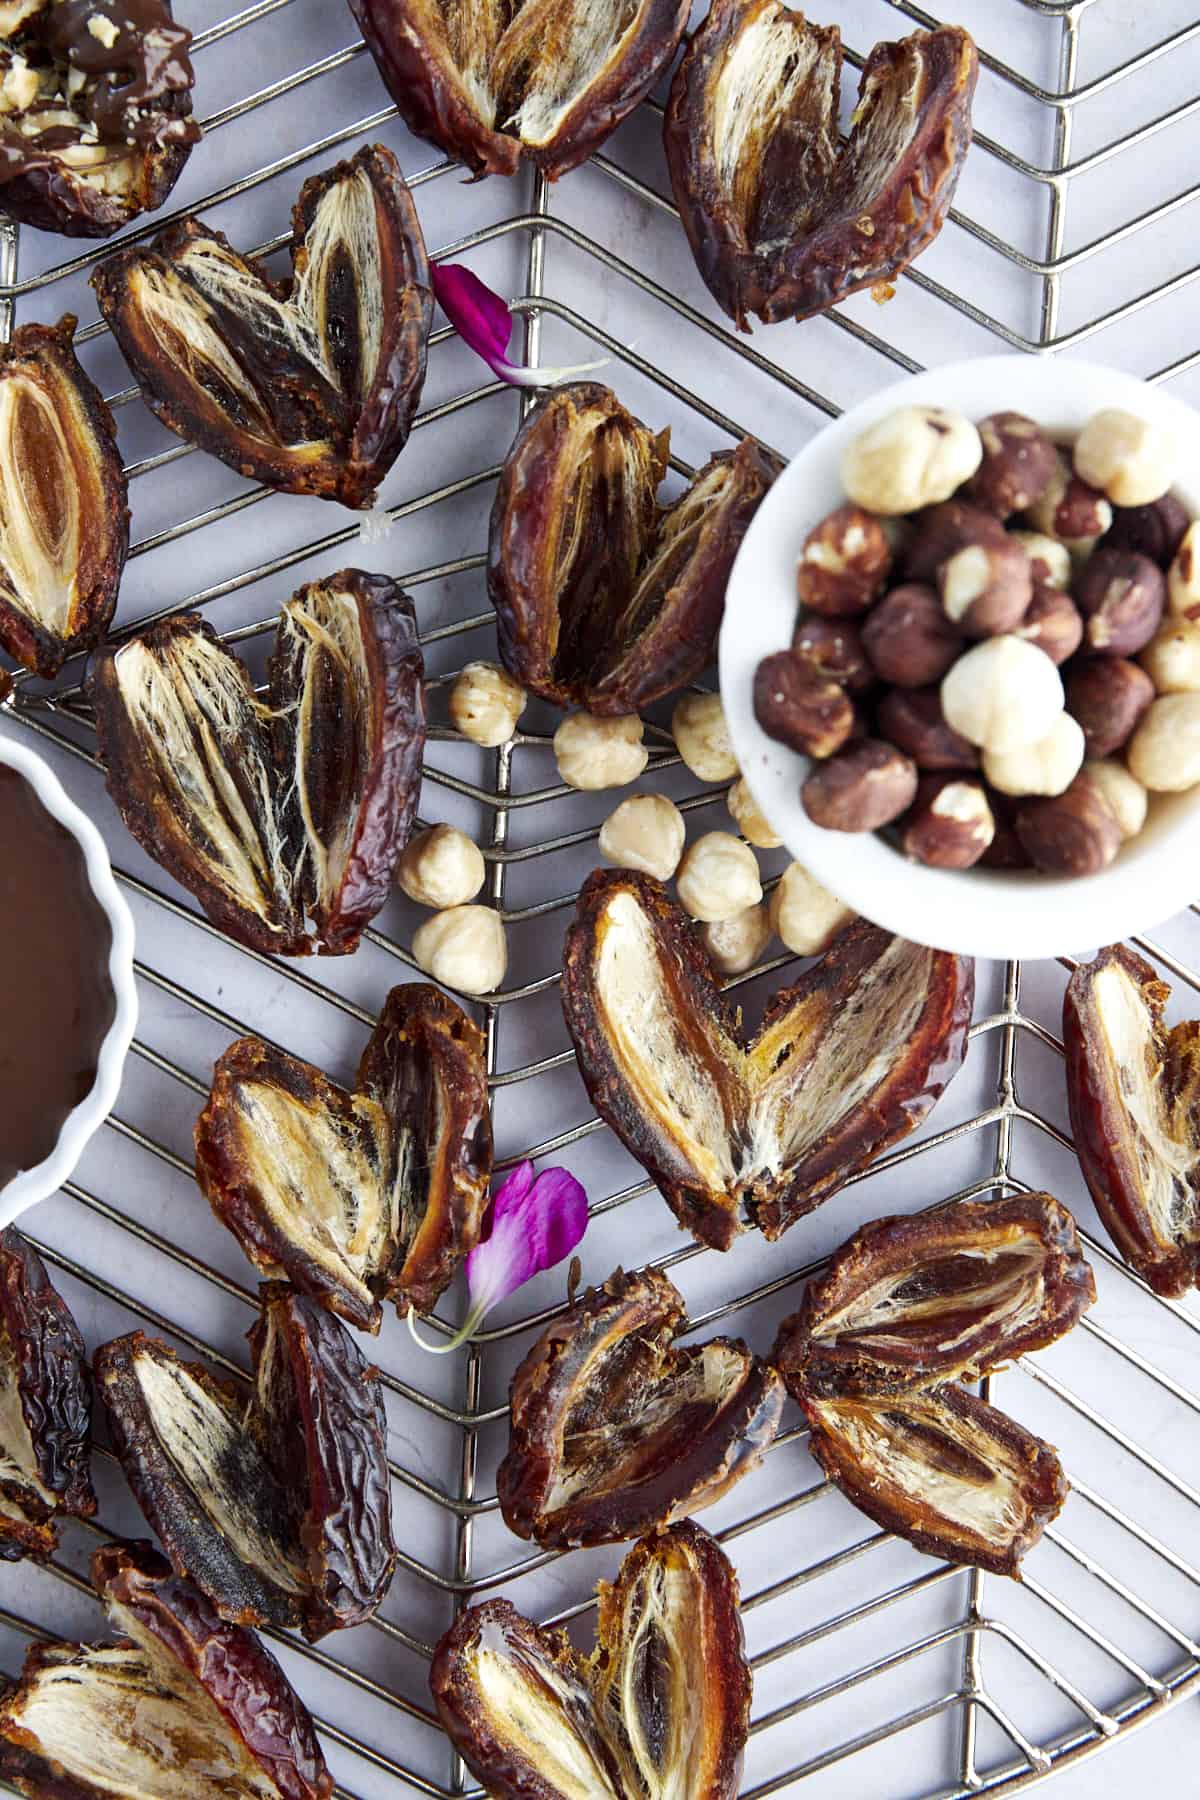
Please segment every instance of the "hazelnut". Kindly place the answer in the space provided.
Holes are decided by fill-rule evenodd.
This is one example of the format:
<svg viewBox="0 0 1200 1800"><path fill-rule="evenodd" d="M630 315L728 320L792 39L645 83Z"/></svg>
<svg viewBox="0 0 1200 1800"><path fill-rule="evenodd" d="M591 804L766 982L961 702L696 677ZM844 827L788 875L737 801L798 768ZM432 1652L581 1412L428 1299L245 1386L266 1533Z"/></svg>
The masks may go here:
<svg viewBox="0 0 1200 1800"><path fill-rule="evenodd" d="M727 809L742 835L751 844L760 849L774 849L780 847L782 840L759 809L743 777L738 779L728 790L725 797Z"/></svg>
<svg viewBox="0 0 1200 1800"><path fill-rule="evenodd" d="M1055 473L1043 493L1025 515L1029 524L1038 532L1060 540L1075 554L1085 555L1111 527L1113 514L1111 505L1104 495L1086 484L1072 469L1065 456L1060 453Z"/></svg>
<svg viewBox="0 0 1200 1800"><path fill-rule="evenodd" d="M724 976L735 976L747 972L759 962L772 936L772 929L765 906L759 903L723 919L707 922L700 927L699 937L715 970Z"/></svg>
<svg viewBox="0 0 1200 1800"><path fill-rule="evenodd" d="M1081 774L1061 795L1027 800L1017 809L1013 822L1022 846L1034 866L1045 874L1072 877L1094 874L1112 862L1122 843L1121 833L1110 805L1094 785Z"/></svg>
<svg viewBox="0 0 1200 1800"><path fill-rule="evenodd" d="M796 861L784 871L770 897L769 914L771 927L787 949L795 954L808 956L823 954L842 930L857 916Z"/></svg>
<svg viewBox="0 0 1200 1800"><path fill-rule="evenodd" d="M738 767L729 736L724 710L719 695L708 693L689 693L681 697L673 711L671 727L677 750L688 769L699 779L710 782L728 781L737 775Z"/></svg>
<svg viewBox="0 0 1200 1800"><path fill-rule="evenodd" d="M980 867L1009 871L1029 869L1032 864L1017 836L1013 822L1014 803L1007 797L990 791L987 795L994 820L994 834L991 842L979 860Z"/></svg>
<svg viewBox="0 0 1200 1800"><path fill-rule="evenodd" d="M929 866L951 869L964 869L973 866L990 846L995 833L995 821L982 783L957 774L930 775L921 780L913 805L902 826L901 845L906 855Z"/></svg>
<svg viewBox="0 0 1200 1800"><path fill-rule="evenodd" d="M809 610L830 617L849 617L865 611L885 584L891 568L892 552L879 520L858 506L843 505L825 518L807 535L797 566L797 585L800 602Z"/></svg>
<svg viewBox="0 0 1200 1800"><path fill-rule="evenodd" d="M599 833L599 849L604 858L614 865L643 872L664 881L674 875L682 854L686 832L683 816L671 800L658 794L638 794L622 800L605 821Z"/></svg>
<svg viewBox="0 0 1200 1800"><path fill-rule="evenodd" d="M1167 695L1155 699L1147 710L1129 743L1126 758L1130 771L1150 792L1174 792L1186 790L1200 782L1200 694L1190 692Z"/></svg>
<svg viewBox="0 0 1200 1800"><path fill-rule="evenodd" d="M1189 525L1171 563L1167 577L1168 605L1173 615L1191 620L1200 619L1200 519Z"/></svg>
<svg viewBox="0 0 1200 1800"><path fill-rule="evenodd" d="M1127 840L1137 835L1144 826L1148 808L1148 794L1144 787L1118 759L1085 762L1079 779L1090 784L1106 802L1115 817L1123 839Z"/></svg>
<svg viewBox="0 0 1200 1800"><path fill-rule="evenodd" d="M814 614L802 614L797 623L792 642L793 650L822 674L840 683L852 694L859 694L875 686L876 677L866 656L858 626L844 619L827 619Z"/></svg>
<svg viewBox="0 0 1200 1800"><path fill-rule="evenodd" d="M1174 436L1162 426L1119 409L1103 409L1089 420L1075 441L1073 459L1076 472L1089 485L1100 490L1115 504L1128 507L1145 505L1160 498L1168 490L1175 473L1177 454Z"/></svg>
<svg viewBox="0 0 1200 1800"><path fill-rule="evenodd" d="M497 664L481 661L466 664L452 683L448 703L449 714L454 727L468 740L484 747L496 747L510 740L527 703L526 691L508 672Z"/></svg>
<svg viewBox="0 0 1200 1800"><path fill-rule="evenodd" d="M1072 565L1069 551L1064 543L1041 532L1016 530L1007 534L1021 544L1030 560L1034 586L1042 585L1064 590L1070 587L1072 575Z"/></svg>
<svg viewBox="0 0 1200 1800"><path fill-rule="evenodd" d="M754 707L757 720L767 735L795 750L814 757L830 756L850 738L856 722L853 705L844 689L835 681L824 676L792 649L766 656L759 664L754 681Z"/></svg>
<svg viewBox="0 0 1200 1800"><path fill-rule="evenodd" d="M466 905L438 912L422 924L415 933L411 950L419 967L443 985L467 994L489 994L499 987L507 969L507 946L504 926L499 914L488 906Z"/></svg>
<svg viewBox="0 0 1200 1800"><path fill-rule="evenodd" d="M828 829L852 832L875 830L893 821L911 805L918 781L916 765L892 745L875 739L862 739L811 769L801 788L801 799L811 820Z"/></svg>
<svg viewBox="0 0 1200 1800"><path fill-rule="evenodd" d="M1034 421L1016 412L999 412L981 421L978 428L983 448L982 462L964 490L969 500L1002 518L1027 509L1041 496L1056 472L1057 450L1045 431Z"/></svg>
<svg viewBox="0 0 1200 1800"><path fill-rule="evenodd" d="M1140 661L1159 693L1190 692L1200 690L1200 625L1184 619L1164 625L1141 654Z"/></svg>
<svg viewBox="0 0 1200 1800"><path fill-rule="evenodd" d="M757 860L749 846L731 833L710 832L703 835L688 847L679 866L677 877L677 890L680 903L693 918L705 922L722 921L759 903L763 897Z"/></svg>
<svg viewBox="0 0 1200 1800"><path fill-rule="evenodd" d="M1166 604L1166 584L1161 570L1147 558L1131 551L1101 549L1094 553L1079 572L1074 587L1074 598L1085 619L1085 637L1088 647L1099 654L1125 657L1143 648L1157 632Z"/></svg>
<svg viewBox="0 0 1200 1800"><path fill-rule="evenodd" d="M904 557L903 572L906 580L933 585L943 564L960 549L973 544L993 546L1008 543L1010 536L996 517L983 509L960 500L951 500L923 510L916 523L915 532Z"/></svg>
<svg viewBox="0 0 1200 1800"><path fill-rule="evenodd" d="M906 584L893 590L876 605L862 627L862 642L871 664L879 677L898 686L921 687L940 680L962 650L962 638L949 621L934 589L916 584Z"/></svg>
<svg viewBox="0 0 1200 1800"><path fill-rule="evenodd" d="M1082 659L1072 665L1065 682L1067 709L1082 728L1088 757L1095 759L1110 755L1126 743L1154 698L1154 685L1148 674L1134 663L1122 658L1095 657Z"/></svg>
<svg viewBox="0 0 1200 1800"><path fill-rule="evenodd" d="M961 414L937 407L907 406L886 415L861 434L844 452L841 464L841 484L852 501L872 512L888 516L909 513L950 498L959 486L974 474L982 459L983 448L977 428Z"/></svg>
<svg viewBox="0 0 1200 1800"><path fill-rule="evenodd" d="M553 747L559 774L563 782L577 790L592 791L626 785L639 778L647 765L649 754L642 742L642 721L634 714L600 718L581 711L564 719L555 733Z"/></svg>
<svg viewBox="0 0 1200 1800"><path fill-rule="evenodd" d="M1061 665L1078 650L1084 635L1084 622L1076 606L1068 594L1055 587L1035 581L1032 599L1022 619L1014 629L1015 636L1036 646L1057 665Z"/></svg>
<svg viewBox="0 0 1200 1800"><path fill-rule="evenodd" d="M994 545L975 543L959 549L941 565L938 575L938 586L946 616L965 634L974 637L988 637L1011 631L1021 622L1031 602L1033 590L1031 564L1022 546L1006 534L1004 542Z"/></svg>
<svg viewBox="0 0 1200 1800"><path fill-rule="evenodd" d="M943 713L951 729L986 750L1001 754L1043 739L1064 707L1063 685L1055 664L1032 644L1010 634L983 640L958 659L941 684L940 695Z"/></svg>
<svg viewBox="0 0 1200 1800"><path fill-rule="evenodd" d="M876 726L878 733L911 758L920 770L974 769L979 763L978 749L950 728L943 715L938 687L918 689L891 688L876 708Z"/></svg>
<svg viewBox="0 0 1200 1800"><path fill-rule="evenodd" d="M478 846L461 831L447 824L438 824L413 836L401 856L397 869L397 880L404 893L418 904L440 910L462 906L478 893L485 879L484 859Z"/></svg>
<svg viewBox="0 0 1200 1800"><path fill-rule="evenodd" d="M1130 507L1114 507L1113 524L1105 539L1105 548L1121 548L1147 556L1165 571L1169 567L1179 548L1189 524L1189 516L1182 503L1169 493L1165 493L1157 500L1145 505Z"/></svg>
<svg viewBox="0 0 1200 1800"><path fill-rule="evenodd" d="M991 786L1002 793L1015 796L1058 795L1068 788L1082 766L1085 753L1084 733L1075 718L1061 711L1044 737L1033 743L1002 753L984 750L983 772Z"/></svg>

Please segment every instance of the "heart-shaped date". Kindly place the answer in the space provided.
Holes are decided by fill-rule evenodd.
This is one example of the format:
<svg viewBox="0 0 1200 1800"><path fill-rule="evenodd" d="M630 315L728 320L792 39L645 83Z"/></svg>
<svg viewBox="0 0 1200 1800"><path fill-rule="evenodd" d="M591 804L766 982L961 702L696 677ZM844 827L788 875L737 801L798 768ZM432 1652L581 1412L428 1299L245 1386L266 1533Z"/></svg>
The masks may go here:
<svg viewBox="0 0 1200 1800"><path fill-rule="evenodd" d="M498 1493L504 1520L517 1535L556 1548L629 1539L711 1504L760 1464L776 1433L784 1397L781 1379L740 1341L723 1337L677 1349L673 1341L686 1328L683 1298L664 1274L650 1268L634 1274L619 1272L581 1298L543 1332L512 1377L510 1445L498 1472Z"/></svg>
<svg viewBox="0 0 1200 1800"><path fill-rule="evenodd" d="M623 870L599 870L585 882L565 945L563 1005L581 1073L596 1109L651 1175L684 1227L701 1242L727 1249L743 1226L743 1213L771 1239L820 1204L886 1148L919 1126L963 1061L974 992L972 961L917 946L859 920L796 983L773 996L758 1031L746 1042L688 918L657 879Z"/></svg>

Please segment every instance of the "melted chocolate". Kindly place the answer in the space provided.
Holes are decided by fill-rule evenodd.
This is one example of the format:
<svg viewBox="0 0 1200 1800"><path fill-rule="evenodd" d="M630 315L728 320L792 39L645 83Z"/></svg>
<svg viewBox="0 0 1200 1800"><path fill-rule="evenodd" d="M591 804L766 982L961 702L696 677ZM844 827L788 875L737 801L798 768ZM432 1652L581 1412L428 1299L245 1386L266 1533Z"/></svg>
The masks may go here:
<svg viewBox="0 0 1200 1800"><path fill-rule="evenodd" d="M56 0L47 17L43 40L52 57L82 71L89 83L78 104L102 141L147 143L199 134L194 121L176 114L174 96L190 92L193 76L189 55L191 32L173 21L167 0ZM93 21L100 21L100 36L93 30Z"/></svg>
<svg viewBox="0 0 1200 1800"><path fill-rule="evenodd" d="M0 1184L42 1161L52 1151L65 1117L93 1087L100 1047L114 1016L115 1002L107 966L111 943L110 923L90 888L83 853L76 840L46 811L29 783L14 770L0 765Z"/></svg>

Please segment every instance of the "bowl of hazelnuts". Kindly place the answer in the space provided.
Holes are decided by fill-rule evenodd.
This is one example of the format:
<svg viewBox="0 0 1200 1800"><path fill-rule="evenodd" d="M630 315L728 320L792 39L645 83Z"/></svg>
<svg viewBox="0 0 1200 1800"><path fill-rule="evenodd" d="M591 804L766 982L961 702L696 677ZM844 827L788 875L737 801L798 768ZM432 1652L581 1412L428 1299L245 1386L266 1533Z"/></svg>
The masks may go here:
<svg viewBox="0 0 1200 1800"><path fill-rule="evenodd" d="M1166 918L1200 893L1200 419L1177 400L1120 373L1080 361L1017 355L954 364L893 385L829 425L790 463L757 512L731 574L720 646L721 691L736 756L755 801L796 858L852 909L913 940L983 957L1050 956L1124 937Z"/></svg>

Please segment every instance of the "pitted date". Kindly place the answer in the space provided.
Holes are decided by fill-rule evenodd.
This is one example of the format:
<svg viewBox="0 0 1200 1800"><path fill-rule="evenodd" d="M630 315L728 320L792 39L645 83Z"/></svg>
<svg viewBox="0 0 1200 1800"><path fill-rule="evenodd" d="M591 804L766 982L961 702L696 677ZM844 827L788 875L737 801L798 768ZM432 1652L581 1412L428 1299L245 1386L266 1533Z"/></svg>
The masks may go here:
<svg viewBox="0 0 1200 1800"><path fill-rule="evenodd" d="M431 279L420 223L400 167L391 152L377 144L305 182L293 212L292 280L276 283L261 263L234 250L221 233L190 217L170 226L149 246L119 250L100 265L92 279L100 308L153 412L171 429L248 477L280 489L367 508L407 439L423 385L432 308Z"/></svg>
<svg viewBox="0 0 1200 1800"><path fill-rule="evenodd" d="M503 1517L515 1534L554 1548L623 1540L679 1519L712 1503L758 1466L775 1436L784 1398L782 1380L739 1340L719 1338L677 1349L673 1341L685 1327L684 1299L664 1274L648 1269L631 1275L618 1271L600 1287L589 1291L543 1332L512 1377L510 1443L496 1480Z"/></svg>
<svg viewBox="0 0 1200 1800"><path fill-rule="evenodd" d="M125 1796L177 1793L193 1800L218 1800L218 1795L253 1794L256 1800L327 1800L334 1788L310 1716L274 1657L253 1633L220 1620L200 1591L178 1578L148 1542L104 1544L91 1558L91 1579L119 1639L114 1643L39 1642L29 1647L21 1677L0 1705L0 1774L31 1800L125 1800Z"/></svg>
<svg viewBox="0 0 1200 1800"><path fill-rule="evenodd" d="M600 1583L596 1650L586 1658L574 1650L565 1632L540 1629L502 1598L465 1610L437 1647L429 1681L442 1724L472 1772L497 1800L628 1800L677 1795L693 1800L735 1800L748 1732L752 1681L744 1649L735 1573L714 1539L690 1520L634 1544L613 1584Z"/></svg>
<svg viewBox="0 0 1200 1800"><path fill-rule="evenodd" d="M669 432L654 434L599 383L580 383L557 390L529 415L506 458L491 516L488 580L504 665L527 689L560 705L577 704L602 715L632 712L684 686L710 661L722 615L728 576L743 536L778 468L753 439L713 456L676 502L662 509L654 497L667 468Z"/></svg>
<svg viewBox="0 0 1200 1800"><path fill-rule="evenodd" d="M908 943L862 921L851 926L817 964L770 1000L762 1025L747 1043L687 917L657 880L625 870L596 871L584 885L566 942L562 1002L583 1080L599 1113L656 1182L683 1227L704 1243L727 1249L743 1225L743 1211L772 1240L921 1122L962 1062L973 997L973 962Z"/></svg>
<svg viewBox="0 0 1200 1800"><path fill-rule="evenodd" d="M842 50L839 30L814 25L778 0L717 0L681 60L673 79L664 129L667 158L675 197L700 273L717 302L744 330L752 313L766 323L823 312L855 291L887 287L936 237L946 216L971 139L971 104L979 64L967 32L948 26L875 47L864 66L848 141L840 149L837 137Z"/></svg>

